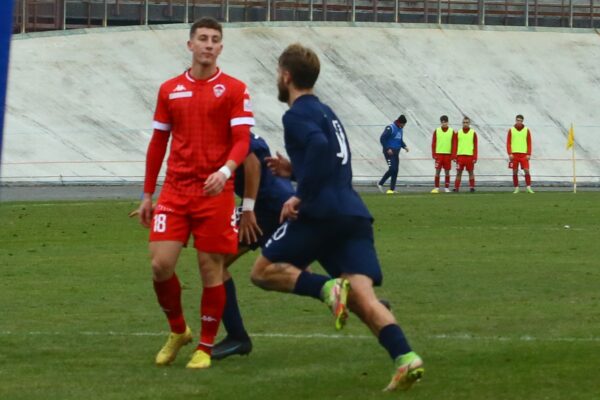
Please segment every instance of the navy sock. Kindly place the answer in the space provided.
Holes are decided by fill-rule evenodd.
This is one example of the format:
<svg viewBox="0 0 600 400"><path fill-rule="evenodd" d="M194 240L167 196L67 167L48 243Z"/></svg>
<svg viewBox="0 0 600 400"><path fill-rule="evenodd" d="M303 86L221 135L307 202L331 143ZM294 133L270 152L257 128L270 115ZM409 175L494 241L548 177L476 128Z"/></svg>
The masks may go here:
<svg viewBox="0 0 600 400"><path fill-rule="evenodd" d="M317 299L321 299L321 290L323 286L330 278L326 276L310 273L306 271L302 271L297 280L293 292L295 294L305 296L309 296Z"/></svg>
<svg viewBox="0 0 600 400"><path fill-rule="evenodd" d="M393 361L399 356L412 351L402 330L398 324L390 324L380 330L378 338L379 342L388 352Z"/></svg>
<svg viewBox="0 0 600 400"><path fill-rule="evenodd" d="M249 338L244 326L241 315L237 299L236 290L233 279L230 279L224 282L226 294L226 302L222 318L222 321L229 337L239 340L248 340Z"/></svg>

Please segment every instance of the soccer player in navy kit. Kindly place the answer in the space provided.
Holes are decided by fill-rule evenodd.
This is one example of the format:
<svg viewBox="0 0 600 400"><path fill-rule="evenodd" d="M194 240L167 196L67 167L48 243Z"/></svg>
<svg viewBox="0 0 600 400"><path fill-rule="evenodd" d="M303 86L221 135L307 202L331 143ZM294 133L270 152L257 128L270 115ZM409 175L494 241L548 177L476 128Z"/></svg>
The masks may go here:
<svg viewBox="0 0 600 400"><path fill-rule="evenodd" d="M289 179L278 177L272 174L265 160L271 156L270 150L265 140L251 132L249 153L243 163L236 171L234 186L235 193L242 199L242 204L237 211L240 243L237 254L228 255L224 265L228 267L247 252L263 246L267 240L279 226L280 212L285 201L294 195L294 189ZM235 284L227 268L224 272L224 284L226 292L226 301L222 321L227 332L227 336L213 347L212 354L212 359L217 360L236 354L244 355L250 353L252 349L252 343L244 326L237 300Z"/></svg>
<svg viewBox="0 0 600 400"><path fill-rule="evenodd" d="M382 276L374 245L371 215L352 186L351 156L343 126L333 111L313 94L313 87L318 77L320 64L315 52L298 44L292 44L279 57L278 80L279 100L288 104L290 108L283 117L285 147L291 160L280 156L270 159L270 168L279 176L294 176L298 183L296 194L284 203L281 215L282 225L267 242L261 255L255 263L252 273L253 282L264 289L308 295L328 301L335 297L332 307L345 308L345 291L349 285L347 305L368 326L391 357L395 365L393 377L385 390L408 389L423 375L423 361L410 347L392 313L378 301L372 286L381 284ZM303 269L316 259L328 273L337 279L338 294L334 290L331 297L319 295L327 285L323 280Z"/></svg>

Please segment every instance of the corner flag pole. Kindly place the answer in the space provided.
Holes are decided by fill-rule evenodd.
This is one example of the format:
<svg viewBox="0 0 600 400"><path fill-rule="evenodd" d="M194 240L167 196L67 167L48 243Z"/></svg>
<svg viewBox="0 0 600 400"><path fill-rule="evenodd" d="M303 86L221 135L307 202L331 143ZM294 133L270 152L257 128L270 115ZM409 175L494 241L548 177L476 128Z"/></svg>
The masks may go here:
<svg viewBox="0 0 600 400"><path fill-rule="evenodd" d="M576 163L575 150L575 146L573 143L572 150L572 158L573 178L573 193L577 193L577 189L576 170Z"/></svg>
<svg viewBox="0 0 600 400"><path fill-rule="evenodd" d="M573 181L573 193L576 193L577 189L576 176L576 169L575 146L575 139L573 123L571 123L567 138L567 149L571 148L572 150L572 159Z"/></svg>
<svg viewBox="0 0 600 400"><path fill-rule="evenodd" d="M4 126L4 120L8 72L8 67L10 43L12 30L13 6L13 0L4 0L0 2L0 163L1 161Z"/></svg>

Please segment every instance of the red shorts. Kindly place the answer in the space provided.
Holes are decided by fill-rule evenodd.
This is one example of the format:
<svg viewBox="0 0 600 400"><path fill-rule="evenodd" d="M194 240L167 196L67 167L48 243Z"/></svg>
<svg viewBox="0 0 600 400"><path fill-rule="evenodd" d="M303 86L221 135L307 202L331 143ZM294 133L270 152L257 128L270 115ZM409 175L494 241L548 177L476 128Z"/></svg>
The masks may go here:
<svg viewBox="0 0 600 400"><path fill-rule="evenodd" d="M188 196L162 191L155 208L151 226L149 241L177 241L186 244L191 233L194 238L194 247L200 251L209 253L234 254L238 251L238 232L235 223L235 199L232 191L226 191L216 196Z"/></svg>
<svg viewBox="0 0 600 400"><path fill-rule="evenodd" d="M527 154L523 153L513 153L513 160L509 162L509 168L514 170L518 170L519 164L521 167L521 169L525 169L529 170L529 161L527 158Z"/></svg>
<svg viewBox="0 0 600 400"><path fill-rule="evenodd" d="M465 169L470 172L474 170L474 156L460 155L458 156L457 157L457 170L461 170Z"/></svg>
<svg viewBox="0 0 600 400"><path fill-rule="evenodd" d="M445 170L450 170L451 168L452 158L451 154L436 154L435 157L435 170L439 170L443 168Z"/></svg>

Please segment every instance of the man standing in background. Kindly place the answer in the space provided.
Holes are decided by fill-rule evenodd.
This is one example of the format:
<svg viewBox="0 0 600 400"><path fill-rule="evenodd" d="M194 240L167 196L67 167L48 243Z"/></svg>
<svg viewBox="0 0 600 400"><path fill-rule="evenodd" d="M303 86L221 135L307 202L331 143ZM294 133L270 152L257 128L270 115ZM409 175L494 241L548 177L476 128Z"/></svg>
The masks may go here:
<svg viewBox="0 0 600 400"><path fill-rule="evenodd" d="M509 156L509 168L512 168L513 172L513 183L514 189L513 193L519 193L518 174L518 169L520 165L525 174L526 189L528 193L535 193L531 188L531 180L529 168L529 161L531 156L532 148L531 132L523 123L524 119L523 115L518 114L516 117L515 125L508 130L507 139L507 152Z"/></svg>
<svg viewBox="0 0 600 400"><path fill-rule="evenodd" d="M395 190L399 166L399 154L402 148L407 152L410 151L403 140L403 129L407 121L406 117L404 115L400 115L394 122L386 127L380 138L380 142L383 148L383 153L389 168L377 184L378 189L383 193L384 191L384 185L388 178L391 178L390 189L384 193L393 194L397 193Z"/></svg>
<svg viewBox="0 0 600 400"><path fill-rule="evenodd" d="M457 162L457 173L455 179L455 183L454 192L458 192L460 188L462 173L465 168L468 171L470 192L475 192L474 166L477 161L478 145L476 132L470 127L470 118L466 116L463 119L463 127L456 135L456 140L457 144L452 147L457 150L453 157Z"/></svg>
<svg viewBox="0 0 600 400"><path fill-rule="evenodd" d="M449 128L448 124L449 120L445 114L440 117L441 126L436 129L433 133L432 144L432 157L435 161L435 168L434 189L430 192L435 194L439 193L440 179L440 174L442 167L445 172L445 191L450 192L449 186L450 184L450 172L452 161L453 147L453 143L455 139L453 129Z"/></svg>

